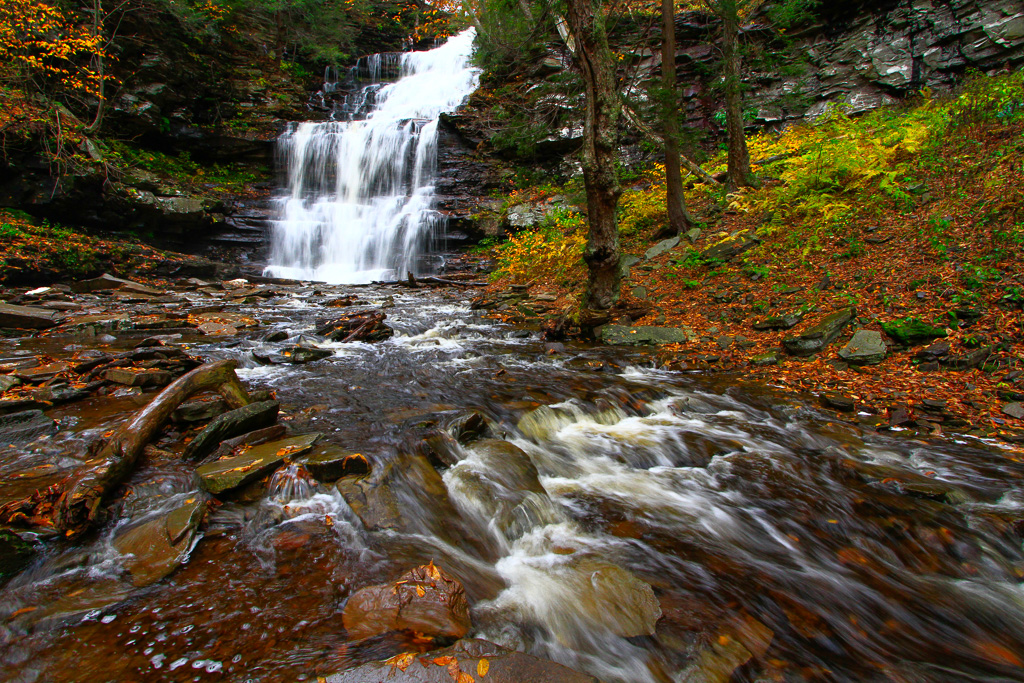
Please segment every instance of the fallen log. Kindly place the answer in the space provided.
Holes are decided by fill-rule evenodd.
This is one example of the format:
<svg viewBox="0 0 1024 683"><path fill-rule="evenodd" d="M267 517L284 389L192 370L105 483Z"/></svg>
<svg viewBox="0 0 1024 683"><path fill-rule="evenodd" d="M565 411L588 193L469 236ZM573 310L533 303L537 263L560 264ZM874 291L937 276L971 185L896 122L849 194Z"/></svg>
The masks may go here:
<svg viewBox="0 0 1024 683"><path fill-rule="evenodd" d="M0 508L0 523L18 525L29 524L47 526L67 537L78 536L96 522L102 502L128 478L149 441L156 435L177 408L195 394L216 389L231 408L240 408L251 402L248 393L235 374L236 361L229 360L206 364L181 377L168 386L147 405L114 432L108 439L97 442L90 450L91 458L64 479L42 491L37 491L31 498Z"/></svg>

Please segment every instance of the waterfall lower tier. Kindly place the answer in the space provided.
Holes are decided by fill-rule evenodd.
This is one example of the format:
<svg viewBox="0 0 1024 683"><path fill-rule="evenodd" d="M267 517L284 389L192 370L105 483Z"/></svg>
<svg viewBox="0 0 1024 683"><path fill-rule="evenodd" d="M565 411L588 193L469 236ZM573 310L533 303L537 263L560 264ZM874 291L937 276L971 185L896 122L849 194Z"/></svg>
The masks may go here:
<svg viewBox="0 0 1024 683"><path fill-rule="evenodd" d="M268 275L340 283L360 283L404 277L408 271L419 275L432 271L431 248L443 235L444 219L434 208L434 181L437 153L437 125L440 114L455 110L478 86L479 72L470 63L474 33L470 28L435 50L401 54L400 78L392 83L373 83L361 89L356 114L368 109L365 120L298 123L285 132L279 140L279 150L287 169L287 189L278 199L279 220L274 223Z"/></svg>

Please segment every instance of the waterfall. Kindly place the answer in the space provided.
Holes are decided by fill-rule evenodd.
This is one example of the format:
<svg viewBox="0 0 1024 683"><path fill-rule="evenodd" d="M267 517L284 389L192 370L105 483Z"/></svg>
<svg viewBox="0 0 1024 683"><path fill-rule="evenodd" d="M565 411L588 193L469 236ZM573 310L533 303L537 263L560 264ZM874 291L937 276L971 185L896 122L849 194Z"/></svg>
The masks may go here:
<svg viewBox="0 0 1024 683"><path fill-rule="evenodd" d="M278 200L279 219L273 225L270 263L265 272L270 276L353 284L404 277L408 271L418 274L431 270L425 262L432 242L443 231L444 219L435 209L433 182L436 170L438 121L441 113L454 111L477 87L480 73L470 63L474 31L470 28L434 50L401 54L397 81L390 83L373 82L363 87L354 105L345 108L345 121L306 122L291 126L279 139L279 150L287 168L287 187ZM386 60L371 57L366 63L372 81L387 76Z"/></svg>

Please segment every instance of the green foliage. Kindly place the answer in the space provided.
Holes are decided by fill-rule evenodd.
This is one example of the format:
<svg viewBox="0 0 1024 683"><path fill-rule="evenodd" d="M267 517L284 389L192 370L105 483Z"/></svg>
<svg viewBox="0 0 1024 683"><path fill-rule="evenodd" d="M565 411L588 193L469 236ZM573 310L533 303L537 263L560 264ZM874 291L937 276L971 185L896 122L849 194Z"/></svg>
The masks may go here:
<svg viewBox="0 0 1024 683"><path fill-rule="evenodd" d="M514 282L525 282L537 279L551 279L563 286L574 286L582 283L585 275L583 255L586 244L586 221L581 215L570 209L559 209L550 213L536 230L525 230L510 237L507 242L496 247L498 266L492 275L495 279L507 278Z"/></svg>
<svg viewBox="0 0 1024 683"><path fill-rule="evenodd" d="M1009 74L993 78L977 72L972 73L964 84L962 94L949 107L949 122L954 129L972 135L977 135L984 126L996 124L1004 125L1024 120L1024 71L1019 70Z"/></svg>
<svg viewBox="0 0 1024 683"><path fill-rule="evenodd" d="M26 234L15 225L5 223L5 224L0 225L0 239L13 239L22 237Z"/></svg>

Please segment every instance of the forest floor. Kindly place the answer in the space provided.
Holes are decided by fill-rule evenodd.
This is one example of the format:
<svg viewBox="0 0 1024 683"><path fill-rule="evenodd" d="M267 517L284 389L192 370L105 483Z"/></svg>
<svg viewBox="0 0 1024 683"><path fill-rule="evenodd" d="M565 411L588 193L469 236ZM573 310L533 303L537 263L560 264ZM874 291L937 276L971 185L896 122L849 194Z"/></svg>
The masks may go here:
<svg viewBox="0 0 1024 683"><path fill-rule="evenodd" d="M1010 120L982 123L976 112L955 109L967 95L950 103L915 103L854 120L841 115L779 135L759 136L750 142L753 159L773 159L758 168L763 187L733 195L702 185L693 186L686 198L702 229L699 237L649 251L664 225L664 187L656 170L625 189L620 214L623 253L634 257L611 322L623 325L675 328L687 341L663 345L659 353L666 367L681 370L736 372L744 381L781 386L816 396L827 408L856 415L857 421L879 429L911 429L930 435L952 430L1024 444L1024 136L1024 122ZM506 300L493 315L539 323L576 312L586 276L581 263L568 263L582 241L581 220L558 213L537 231L545 236L540 242L516 235L493 251L500 264L489 297L496 303L512 284L530 284L521 300ZM783 340L805 333L829 314L855 306L855 317L833 342L808 358L785 353ZM868 364L839 354L859 330L875 332L874 341L886 344L884 359ZM531 200L543 204L553 193L542 188ZM755 329L770 321L791 329Z"/></svg>

